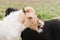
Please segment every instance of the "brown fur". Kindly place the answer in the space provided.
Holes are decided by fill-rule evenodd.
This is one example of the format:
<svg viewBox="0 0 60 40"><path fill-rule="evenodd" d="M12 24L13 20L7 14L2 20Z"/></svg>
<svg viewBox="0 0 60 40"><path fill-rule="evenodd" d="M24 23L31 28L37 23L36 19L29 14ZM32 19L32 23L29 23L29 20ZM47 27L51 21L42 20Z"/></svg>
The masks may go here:
<svg viewBox="0 0 60 40"><path fill-rule="evenodd" d="M22 17L20 18L19 19L19 20L30 28L36 31L38 31L38 26L40 22L39 23L39 19L35 13L35 10L31 7L24 7L23 10L24 14L23 14L18 17Z"/></svg>

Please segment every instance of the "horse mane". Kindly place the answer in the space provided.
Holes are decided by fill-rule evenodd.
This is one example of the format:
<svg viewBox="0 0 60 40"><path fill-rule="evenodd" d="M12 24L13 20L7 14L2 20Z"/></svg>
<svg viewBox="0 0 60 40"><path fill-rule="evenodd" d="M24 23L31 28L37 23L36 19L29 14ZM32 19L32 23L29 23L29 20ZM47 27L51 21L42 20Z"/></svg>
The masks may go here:
<svg viewBox="0 0 60 40"><path fill-rule="evenodd" d="M14 12L19 10L11 7L10 7L8 8L7 8L5 12L6 12L5 16L9 15L11 12Z"/></svg>

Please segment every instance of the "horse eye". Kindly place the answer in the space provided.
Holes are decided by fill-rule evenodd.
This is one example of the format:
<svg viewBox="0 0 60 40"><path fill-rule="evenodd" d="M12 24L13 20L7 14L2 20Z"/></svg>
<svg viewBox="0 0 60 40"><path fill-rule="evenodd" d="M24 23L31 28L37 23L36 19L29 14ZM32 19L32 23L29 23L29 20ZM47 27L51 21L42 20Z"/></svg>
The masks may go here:
<svg viewBox="0 0 60 40"><path fill-rule="evenodd" d="M32 17L29 17L29 19L32 19Z"/></svg>
<svg viewBox="0 0 60 40"><path fill-rule="evenodd" d="M26 11L29 12L29 10Z"/></svg>

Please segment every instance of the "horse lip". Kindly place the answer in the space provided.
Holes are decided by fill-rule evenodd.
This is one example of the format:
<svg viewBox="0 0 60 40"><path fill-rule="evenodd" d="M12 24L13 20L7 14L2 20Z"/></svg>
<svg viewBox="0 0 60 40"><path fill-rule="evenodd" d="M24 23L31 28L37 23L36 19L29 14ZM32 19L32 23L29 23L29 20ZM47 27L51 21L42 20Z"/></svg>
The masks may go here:
<svg viewBox="0 0 60 40"><path fill-rule="evenodd" d="M43 26L45 25L38 25L38 29L43 29Z"/></svg>
<svg viewBox="0 0 60 40"><path fill-rule="evenodd" d="M40 34L43 30L43 27L41 27L45 25L38 25L38 31Z"/></svg>

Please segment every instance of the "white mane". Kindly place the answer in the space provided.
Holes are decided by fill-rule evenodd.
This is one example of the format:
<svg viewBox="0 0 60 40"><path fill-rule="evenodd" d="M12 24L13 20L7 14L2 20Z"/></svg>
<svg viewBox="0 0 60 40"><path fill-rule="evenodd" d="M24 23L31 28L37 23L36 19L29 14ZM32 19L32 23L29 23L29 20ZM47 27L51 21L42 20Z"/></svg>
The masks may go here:
<svg viewBox="0 0 60 40"><path fill-rule="evenodd" d="M19 38L21 34L21 33L25 28L23 24L18 22L17 18L19 18L17 17L23 13L22 10L20 10L18 11L9 13L11 14L6 17L2 19L4 20L2 21L0 21L0 40L19 40Z"/></svg>

